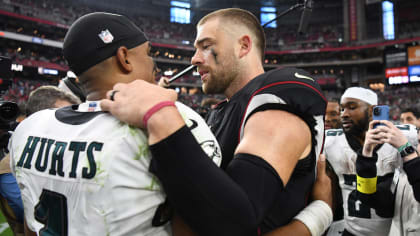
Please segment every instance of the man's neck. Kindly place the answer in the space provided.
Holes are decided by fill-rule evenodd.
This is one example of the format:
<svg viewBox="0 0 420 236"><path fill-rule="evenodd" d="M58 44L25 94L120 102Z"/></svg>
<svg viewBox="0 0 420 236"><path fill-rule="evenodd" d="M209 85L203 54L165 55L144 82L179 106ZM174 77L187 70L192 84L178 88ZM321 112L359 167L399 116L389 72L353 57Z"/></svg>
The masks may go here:
<svg viewBox="0 0 420 236"><path fill-rule="evenodd" d="M112 90L113 86L105 86L101 88L87 89L86 90L86 100L91 101L95 101L103 99L106 99L106 93L111 90Z"/></svg>
<svg viewBox="0 0 420 236"><path fill-rule="evenodd" d="M345 132L346 138L348 143L352 149L356 152L361 148L363 148L365 137L366 131L364 131L360 134L356 134Z"/></svg>
<svg viewBox="0 0 420 236"><path fill-rule="evenodd" d="M365 137L366 131L361 134L357 136L355 136L359 143L363 146L365 141Z"/></svg>
<svg viewBox="0 0 420 236"><path fill-rule="evenodd" d="M227 98L229 100L235 94L248 84L251 81L257 77L265 72L262 67L259 69L255 69L250 72L244 73L242 75L238 76L238 78L233 81L232 82L230 86L225 90L224 94Z"/></svg>
<svg viewBox="0 0 420 236"><path fill-rule="evenodd" d="M106 93L104 94L103 92L95 91L96 92L91 92L87 95L86 100L91 101L95 101L103 99L107 98L106 97Z"/></svg>
<svg viewBox="0 0 420 236"><path fill-rule="evenodd" d="M86 100L90 101L94 101L104 99L106 98L106 93L110 90L112 90L114 84L109 84L105 81L108 81L104 79L102 83L96 82L89 84L85 84L86 98Z"/></svg>

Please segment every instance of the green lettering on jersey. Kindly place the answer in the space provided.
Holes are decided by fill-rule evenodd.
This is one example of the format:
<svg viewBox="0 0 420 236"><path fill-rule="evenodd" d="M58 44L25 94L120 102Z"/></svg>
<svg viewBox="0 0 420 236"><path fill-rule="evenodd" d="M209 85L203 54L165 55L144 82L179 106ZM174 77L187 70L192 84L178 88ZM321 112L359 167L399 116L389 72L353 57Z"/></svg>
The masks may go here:
<svg viewBox="0 0 420 236"><path fill-rule="evenodd" d="M47 142L47 146L45 152L43 151L45 143L44 139L46 140L44 137L41 141L41 146L40 151L38 155L36 160L35 167L38 171L43 172L46 170L48 163L49 155L51 147L54 143L56 141L52 139L48 139ZM42 155L44 152L44 160L43 160L42 159ZM42 160L43 162L42 164Z"/></svg>
<svg viewBox="0 0 420 236"><path fill-rule="evenodd" d="M22 167L29 169L31 168L31 163L34 152L40 139L39 137L28 136L27 142L24 149L22 153L19 161L17 164L18 167ZM26 162L25 160L26 158Z"/></svg>
<svg viewBox="0 0 420 236"><path fill-rule="evenodd" d="M36 164L40 158L41 159L44 152L45 144L47 140L46 138L42 138L41 141L41 145L39 149L36 161Z"/></svg>
<svg viewBox="0 0 420 236"><path fill-rule="evenodd" d="M403 130L408 130L406 131L410 130L410 126L406 124L404 125L400 125L396 126L398 129Z"/></svg>
<svg viewBox="0 0 420 236"><path fill-rule="evenodd" d="M73 140L70 144L69 149L70 150L74 152L72 160L72 166L71 171L69 175L70 178L76 178L76 174L78 161L79 157L81 151L85 151L87 142L73 142Z"/></svg>
<svg viewBox="0 0 420 236"><path fill-rule="evenodd" d="M326 132L326 136L339 136L343 134L343 131L341 130L327 130Z"/></svg>
<svg viewBox="0 0 420 236"><path fill-rule="evenodd" d="M57 175L64 177L63 166L63 160L64 152L68 143L64 142L57 141L55 144L56 146L53 152L51 162L51 166L48 174L55 175L59 174Z"/></svg>
<svg viewBox="0 0 420 236"><path fill-rule="evenodd" d="M96 164L93 153L93 150L97 151L101 151L103 146L103 143L93 142L91 143L90 143L87 149L87 156L89 164L89 168L85 167L82 170L82 178L91 179L95 176L96 172Z"/></svg>

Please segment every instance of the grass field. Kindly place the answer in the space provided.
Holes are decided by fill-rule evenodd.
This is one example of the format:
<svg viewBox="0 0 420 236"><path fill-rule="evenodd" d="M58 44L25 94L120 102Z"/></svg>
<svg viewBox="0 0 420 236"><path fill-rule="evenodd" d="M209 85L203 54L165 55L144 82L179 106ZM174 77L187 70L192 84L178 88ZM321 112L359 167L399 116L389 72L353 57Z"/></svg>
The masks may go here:
<svg viewBox="0 0 420 236"><path fill-rule="evenodd" d="M13 234L6 220L1 211L0 212L0 236L13 236Z"/></svg>

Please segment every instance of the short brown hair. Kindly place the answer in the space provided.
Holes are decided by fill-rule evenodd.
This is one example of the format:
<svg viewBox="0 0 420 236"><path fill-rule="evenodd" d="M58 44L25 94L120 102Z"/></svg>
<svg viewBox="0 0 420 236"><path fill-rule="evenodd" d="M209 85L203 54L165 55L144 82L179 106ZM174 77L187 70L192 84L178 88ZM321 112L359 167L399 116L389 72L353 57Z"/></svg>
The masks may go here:
<svg viewBox="0 0 420 236"><path fill-rule="evenodd" d="M224 9L220 9L210 13L205 16L198 22L197 27L203 24L209 20L213 18L221 17L228 20L232 21L232 22L241 24L245 26L254 34L256 38L256 43L255 41L256 46L260 52L261 56L261 60L263 60L265 51L266 41L265 34L263 29L258 19L249 11L237 8L228 8Z"/></svg>
<svg viewBox="0 0 420 236"><path fill-rule="evenodd" d="M57 100L62 100L67 101L72 104L79 104L80 100L77 97L54 86L41 86L36 89L30 93L26 106L26 116L29 116L34 113L38 111L50 108L54 108L54 104L55 104Z"/></svg>

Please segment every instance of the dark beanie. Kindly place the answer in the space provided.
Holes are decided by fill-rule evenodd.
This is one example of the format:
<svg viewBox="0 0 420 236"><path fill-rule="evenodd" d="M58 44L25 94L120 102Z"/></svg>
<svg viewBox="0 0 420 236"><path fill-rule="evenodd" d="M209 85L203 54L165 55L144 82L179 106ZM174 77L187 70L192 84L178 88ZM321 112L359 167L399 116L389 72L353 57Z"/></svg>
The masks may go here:
<svg viewBox="0 0 420 236"><path fill-rule="evenodd" d="M118 48L124 46L130 49L149 41L142 30L126 17L121 15L102 12L98 12L85 15L76 20L69 29L65 37L63 47L63 54L71 70L78 76L93 66L115 55Z"/></svg>

